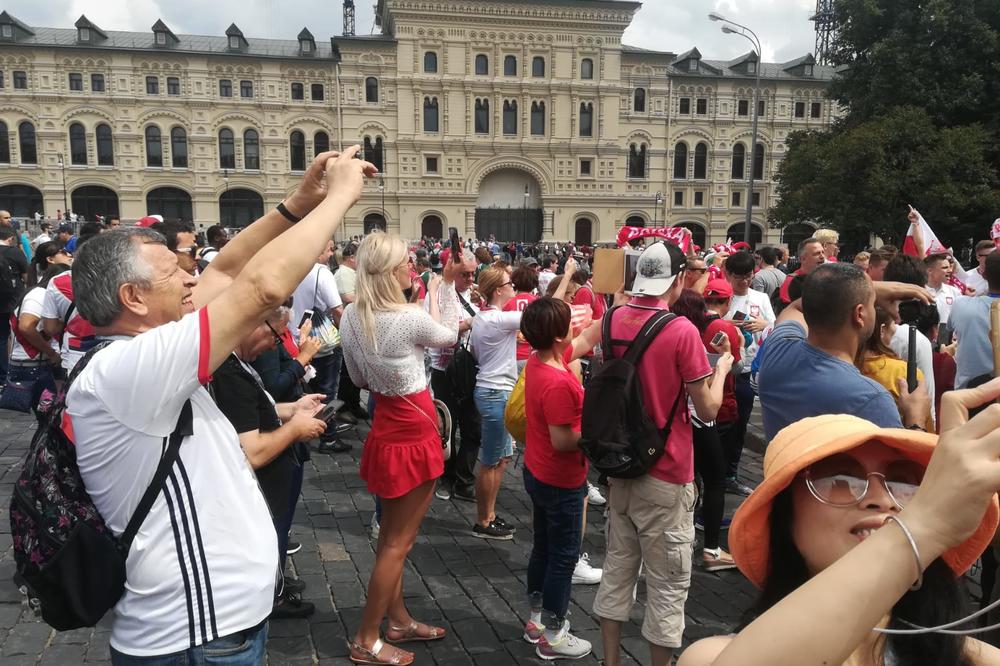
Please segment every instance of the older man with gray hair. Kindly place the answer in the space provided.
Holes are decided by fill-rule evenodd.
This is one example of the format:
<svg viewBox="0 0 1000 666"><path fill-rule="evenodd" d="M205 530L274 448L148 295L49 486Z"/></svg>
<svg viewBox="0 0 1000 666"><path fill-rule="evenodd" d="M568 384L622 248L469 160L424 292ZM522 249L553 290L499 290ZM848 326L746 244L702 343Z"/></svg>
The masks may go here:
<svg viewBox="0 0 1000 666"><path fill-rule="evenodd" d="M200 663L207 655L220 664L260 663L264 657L268 618L279 578L277 540L268 509L236 433L204 387L213 372L260 323L293 292L361 193L364 176L376 173L373 164L352 159L359 149L356 145L342 154L327 152L317 156L295 193L231 241L199 279L182 270L160 233L140 228L112 230L91 240L78 252L72 276L77 308L109 344L95 352L68 389L67 404L80 472L91 498L113 532L120 535L159 465L165 439L177 424L185 404L190 403L194 426L128 553L126 591L116 605L110 643L113 664L145 663L148 657Z"/></svg>

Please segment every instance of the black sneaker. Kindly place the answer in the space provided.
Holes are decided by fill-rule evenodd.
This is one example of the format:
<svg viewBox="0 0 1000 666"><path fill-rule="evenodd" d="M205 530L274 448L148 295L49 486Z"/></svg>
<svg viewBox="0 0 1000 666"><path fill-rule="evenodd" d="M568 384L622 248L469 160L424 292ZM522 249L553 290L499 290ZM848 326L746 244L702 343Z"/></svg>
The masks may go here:
<svg viewBox="0 0 1000 666"><path fill-rule="evenodd" d="M307 601L303 601L299 595L286 590L279 602L274 605L269 619L301 619L312 615L315 611L315 605Z"/></svg>
<svg viewBox="0 0 1000 666"><path fill-rule="evenodd" d="M353 424L336 422L334 432L338 435L351 430L355 428Z"/></svg>
<svg viewBox="0 0 1000 666"><path fill-rule="evenodd" d="M348 411L355 416L354 417L360 421L362 420L366 421L370 419L370 413L364 408L360 404L349 407Z"/></svg>
<svg viewBox="0 0 1000 666"><path fill-rule="evenodd" d="M286 555L291 555L297 553L302 547L301 543L289 540L286 545Z"/></svg>
<svg viewBox="0 0 1000 666"><path fill-rule="evenodd" d="M336 413L335 418L339 423L347 424L352 426L357 425L358 421L356 417L348 410L341 410Z"/></svg>
<svg viewBox="0 0 1000 666"><path fill-rule="evenodd" d="M289 593L298 594L305 590L306 584L303 580L286 575L284 578L284 590Z"/></svg>
<svg viewBox="0 0 1000 666"><path fill-rule="evenodd" d="M452 490L452 498L458 500L472 503L476 502L476 496L473 488L461 488L457 486Z"/></svg>
<svg viewBox="0 0 1000 666"><path fill-rule="evenodd" d="M506 528L510 527L503 518L498 515L496 515L493 522L499 527ZM510 529L515 529L514 527Z"/></svg>
<svg viewBox="0 0 1000 666"><path fill-rule="evenodd" d="M483 527L476 523L473 528L473 536L486 539L503 540L512 540L515 531L512 527L499 525L495 519L487 527Z"/></svg>
<svg viewBox="0 0 1000 666"><path fill-rule="evenodd" d="M318 446L317 451L320 453L334 454L332 453L342 453L351 451L353 448L352 444L344 442L338 439L331 442L327 442L321 441Z"/></svg>

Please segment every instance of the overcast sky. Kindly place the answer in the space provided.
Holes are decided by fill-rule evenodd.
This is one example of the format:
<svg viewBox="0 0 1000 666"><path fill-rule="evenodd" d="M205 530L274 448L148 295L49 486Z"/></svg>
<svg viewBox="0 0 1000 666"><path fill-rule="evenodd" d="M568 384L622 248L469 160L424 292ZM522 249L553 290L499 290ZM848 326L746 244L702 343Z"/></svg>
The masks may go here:
<svg viewBox="0 0 1000 666"><path fill-rule="evenodd" d="M176 33L222 35L231 22L235 22L249 38L254 36L294 39L303 26L307 26L319 41L342 33L341 1L335 0L141 0L0 0L0 7L31 26L70 27L82 13L103 29L147 31L159 17ZM706 59L729 59L750 50L750 43L742 37L722 34L718 23L709 22L705 16L713 9L753 29L761 40L764 59L768 61L787 61L813 51L814 41L813 24L808 20L815 7L815 0L647 0L625 35L625 42L630 45L680 53L697 46ZM357 0L357 34L370 34L374 29L374 0Z"/></svg>

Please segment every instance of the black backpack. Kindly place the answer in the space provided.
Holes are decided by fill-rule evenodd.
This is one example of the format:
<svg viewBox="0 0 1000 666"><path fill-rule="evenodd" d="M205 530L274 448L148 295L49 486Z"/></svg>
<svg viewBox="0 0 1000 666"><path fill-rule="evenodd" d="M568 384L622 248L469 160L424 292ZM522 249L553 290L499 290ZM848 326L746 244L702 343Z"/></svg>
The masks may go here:
<svg viewBox="0 0 1000 666"><path fill-rule="evenodd" d="M477 360L466 344L459 343L455 350L454 355L445 371L445 375L451 385L453 398L456 405L464 409L474 409L473 393L475 388L479 369ZM476 313L462 296L458 294L459 301L463 307L470 315L475 316Z"/></svg>
<svg viewBox="0 0 1000 666"><path fill-rule="evenodd" d="M677 317L674 313L659 311L647 320L634 340L613 340L610 333L611 319L616 307L607 312L603 321L602 342L604 361L592 376L585 390L580 446L594 468L600 473L613 478L635 478L645 474L662 454L675 414L684 392L682 385L663 429L658 428L645 408L642 387L637 366L643 354L658 334ZM627 350L621 358L615 358L612 350L613 346L627 346Z"/></svg>
<svg viewBox="0 0 1000 666"><path fill-rule="evenodd" d="M15 312L25 292L25 284L21 277L20 267L8 253L12 250L20 253L20 249L11 247L10 249L0 249L0 312Z"/></svg>
<svg viewBox="0 0 1000 666"><path fill-rule="evenodd" d="M86 490L77 465L75 445L63 430L65 396L69 386L95 354L110 342L103 342L88 352L75 367L64 389L56 399L45 424L38 429L33 438L23 467L14 488L10 509L10 520L16 568L15 582L28 597L30 606L41 614L44 621L58 631L94 626L119 600L124 592L126 579L126 560L132 541L149 512L178 456L183 437L192 434L192 414L190 401L186 401L152 480L120 537L115 537L101 516Z"/></svg>

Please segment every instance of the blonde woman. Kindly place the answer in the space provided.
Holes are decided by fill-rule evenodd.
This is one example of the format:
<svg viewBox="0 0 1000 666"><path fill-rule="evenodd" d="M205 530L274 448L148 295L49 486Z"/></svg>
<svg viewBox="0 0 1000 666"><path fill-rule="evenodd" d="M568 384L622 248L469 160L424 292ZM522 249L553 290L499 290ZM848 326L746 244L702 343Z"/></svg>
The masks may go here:
<svg viewBox="0 0 1000 666"><path fill-rule="evenodd" d="M448 311L455 298L438 299L438 289L454 290L455 263L447 262L442 279L434 276L428 284L430 313L406 302L403 291L411 286L407 246L399 237L377 232L365 237L358 249L355 299L344 312L341 329L346 364L353 383L372 392L376 406L372 429L365 443L360 472L370 492L381 499L382 515L375 567L369 582L367 600L359 629L349 644L351 661L361 664L412 664L415 654L384 643L380 635L381 620L388 614L387 641L394 643L443 639L445 630L413 620L404 603L402 593L402 569L433 495L434 482L443 472L442 444L424 370L424 347L450 348L457 343L457 329L440 323L458 321L457 313Z"/></svg>
<svg viewBox="0 0 1000 666"><path fill-rule="evenodd" d="M831 229L819 229L814 232L813 237L821 242L827 262L837 262L837 256L839 252L839 233Z"/></svg>

